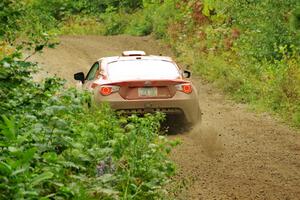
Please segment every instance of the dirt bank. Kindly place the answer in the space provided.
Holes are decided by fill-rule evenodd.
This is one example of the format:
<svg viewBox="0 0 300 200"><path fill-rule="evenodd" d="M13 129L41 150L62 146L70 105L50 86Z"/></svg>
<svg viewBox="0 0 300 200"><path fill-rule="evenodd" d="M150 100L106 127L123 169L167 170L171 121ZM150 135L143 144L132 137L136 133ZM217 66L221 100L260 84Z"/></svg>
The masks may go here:
<svg viewBox="0 0 300 200"><path fill-rule="evenodd" d="M203 114L202 125L187 133L170 136L171 140L178 138L183 142L173 152L171 157L178 165L178 173L174 179L172 192L177 199L296 199L300 199L300 131L293 130L273 119L266 114L257 114L247 111L247 107L243 105L238 105L226 100L224 96L210 85L197 80L200 97L200 104ZM35 56L33 59L42 63L43 68L39 78L52 74L56 74L68 80L72 84L73 73L80 71L86 72L95 60L103 56L118 55L124 50L134 49L143 50L151 54L158 54L171 55L170 49L159 44L149 37L116 36L112 37L88 36L63 36L61 40L61 45L56 49L46 50L43 55Z"/></svg>

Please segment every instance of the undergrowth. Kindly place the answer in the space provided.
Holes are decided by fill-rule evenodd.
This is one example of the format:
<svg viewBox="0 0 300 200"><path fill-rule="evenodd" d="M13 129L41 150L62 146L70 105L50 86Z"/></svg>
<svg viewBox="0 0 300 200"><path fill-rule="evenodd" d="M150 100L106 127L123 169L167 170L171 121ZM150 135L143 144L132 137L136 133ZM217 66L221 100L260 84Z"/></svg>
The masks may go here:
<svg viewBox="0 0 300 200"><path fill-rule="evenodd" d="M160 121L165 117L161 114L149 115L142 117L133 116L129 117L117 117L107 105L89 108L87 104L90 99L90 95L73 89L64 89L62 80L58 78L49 78L41 83L32 82L31 75L36 66L32 63L19 60L20 53L14 53L9 56L4 57L0 62L1 71L0 82L1 117L0 122L0 199L159 199L164 198L167 193L164 188L174 170L174 166L167 158L171 145L163 136L159 136Z"/></svg>
<svg viewBox="0 0 300 200"><path fill-rule="evenodd" d="M96 12L100 9L107 10L110 5L117 2L105 2L99 1L96 7L91 6L91 1L76 1L66 0L44 1L36 0L22 1L2 0L0 4L0 120L0 199L131 199L164 199L168 197L165 187L174 171L174 164L168 160L168 154L173 144L167 141L163 136L159 135L160 123L164 118L163 114L158 113L141 117L134 116L126 117L118 116L106 105L90 107L92 98L88 92L82 92L72 88L64 88L64 81L57 77L51 77L39 82L33 82L32 75L38 70L38 64L27 61L30 56L42 52L45 47L54 48L57 44L54 36L58 33L73 34L100 33L113 34L116 27L114 23L101 27L101 19L113 22L117 19L106 16L99 20L90 12ZM123 2L123 6L130 6L134 2ZM112 30L107 30L110 25Z"/></svg>

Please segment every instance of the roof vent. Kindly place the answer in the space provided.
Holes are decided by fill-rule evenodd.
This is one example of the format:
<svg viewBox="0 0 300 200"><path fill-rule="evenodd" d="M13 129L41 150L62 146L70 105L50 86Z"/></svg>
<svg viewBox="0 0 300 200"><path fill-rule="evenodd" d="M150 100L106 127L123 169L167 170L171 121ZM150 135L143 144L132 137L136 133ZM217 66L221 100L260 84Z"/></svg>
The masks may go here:
<svg viewBox="0 0 300 200"><path fill-rule="evenodd" d="M146 53L143 51L124 51L122 54L122 56L146 56Z"/></svg>

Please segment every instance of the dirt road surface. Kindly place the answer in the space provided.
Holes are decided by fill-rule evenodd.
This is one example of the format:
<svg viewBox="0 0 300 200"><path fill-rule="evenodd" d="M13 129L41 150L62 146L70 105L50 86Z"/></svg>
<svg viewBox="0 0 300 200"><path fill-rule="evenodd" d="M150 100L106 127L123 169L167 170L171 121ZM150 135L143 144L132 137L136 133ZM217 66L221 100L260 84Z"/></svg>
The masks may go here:
<svg viewBox="0 0 300 200"><path fill-rule="evenodd" d="M262 199L295 200L300 199L300 132L292 129L269 116L268 114L258 114L248 111L247 106L236 104L226 99L224 95L211 86L200 80L196 80L200 98L200 104L203 114L202 123L189 132L168 136L172 139L180 139L183 143L176 147L171 156L178 166L178 171L171 186L171 192L176 199L206 200L215 199ZM123 50L143 50L151 54L172 55L169 48L158 43L149 37L115 36L111 37L91 36L65 36L60 39L62 44L56 49L47 49L43 55L36 56L32 59L40 62L43 67L38 78L55 74L68 80L68 84L73 84L73 73L80 71L87 72L95 60L103 56L120 55Z"/></svg>

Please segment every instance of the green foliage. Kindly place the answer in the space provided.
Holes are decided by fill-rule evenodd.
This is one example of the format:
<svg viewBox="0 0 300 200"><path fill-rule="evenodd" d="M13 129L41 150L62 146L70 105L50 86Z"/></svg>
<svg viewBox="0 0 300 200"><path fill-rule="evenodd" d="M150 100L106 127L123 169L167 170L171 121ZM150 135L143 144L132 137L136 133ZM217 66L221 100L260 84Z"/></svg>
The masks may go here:
<svg viewBox="0 0 300 200"><path fill-rule="evenodd" d="M39 15L50 16L59 21L63 20L64 18L68 16L77 14L82 12L88 6L86 1L81 1L61 0L42 0L44 1L38 0L32 0L29 5L28 7L32 10Z"/></svg>
<svg viewBox="0 0 300 200"><path fill-rule="evenodd" d="M177 12L174 0L166 0L163 4L159 6L158 4L148 5L147 9L149 9L148 14L152 13L153 32L157 38L162 38L166 37L166 31L168 28L168 26L172 20L176 19L176 18L179 13L177 15Z"/></svg>
<svg viewBox="0 0 300 200"><path fill-rule="evenodd" d="M14 40L16 36L9 30L20 31L21 29L21 24L15 23L22 17L22 13L26 11L25 10L22 3L18 3L14 1L8 0L4 0L0 2L0 40L3 40L4 38L9 41Z"/></svg>
<svg viewBox="0 0 300 200"><path fill-rule="evenodd" d="M126 26L128 23L128 16L124 13L117 12L117 11L112 7L105 12L107 13L102 14L100 17L101 20L104 25L104 35L116 35L121 34L125 32Z"/></svg>
<svg viewBox="0 0 300 200"><path fill-rule="evenodd" d="M237 42L241 49L246 55L250 55L260 59L263 58L277 58L278 55L275 54L276 46L280 46L296 44L296 41L299 39L293 37L294 32L289 27L289 12L291 12L298 3L298 1L291 0L287 1L262 1L258 2L254 1L249 3L241 3L231 2L231 6L228 13L232 18L233 22L238 26L245 32Z"/></svg>
<svg viewBox="0 0 300 200"><path fill-rule="evenodd" d="M299 6L294 9L290 18L290 21L292 30L299 31L300 31L300 6Z"/></svg>
<svg viewBox="0 0 300 200"><path fill-rule="evenodd" d="M86 2L86 7L87 13L91 14L104 13L108 9L113 8L116 10L121 10L127 12L125 13L130 13L134 12L139 9L143 7L143 0L81 0L81 2Z"/></svg>
<svg viewBox="0 0 300 200"><path fill-rule="evenodd" d="M120 1L112 0L80 0L76 1L70 0L21 0L17 1L13 0L3 0L0 4L0 41L4 40L10 43L14 43L16 40L25 41L31 41L42 38L46 35L50 35L54 33L61 33L82 34L86 33L93 34L103 34L110 35L124 33L127 25L129 24L129 19L127 15L136 11L143 7L143 0L124 0ZM151 31L141 31L147 34ZM83 18L83 22L79 20Z"/></svg>
<svg viewBox="0 0 300 200"><path fill-rule="evenodd" d="M17 60L21 54L15 53L0 61L1 74L0 81L1 100L0 141L0 199L107 199L144 199L163 198L166 192L163 187L168 181L168 177L174 172L174 165L166 158L170 148L165 138L158 135L160 122L163 118L162 114L150 115L140 118L136 116L117 118L108 106L87 108L87 103L90 98L89 94L80 92L73 89L62 89L63 83L59 78L49 78L41 83L32 82L31 75L37 66L29 62Z"/></svg>
<svg viewBox="0 0 300 200"><path fill-rule="evenodd" d="M56 77L48 78L41 82L34 82L31 75L37 71L37 65L27 61L31 54L39 53L46 47L54 47L56 43L52 41L52 31L56 32L61 23L66 24L60 32L78 32L83 31L76 24L82 25L86 27L105 23L104 28L99 28L95 33L117 34L124 31L128 18L118 19L122 16L141 6L141 4L135 4L136 8L128 8L136 1L74 1L62 0L48 1L32 0L20 1L6 0L0 3L0 20L1 24L0 31L0 125L0 199L162 199L166 197L165 187L174 171L174 166L167 158L170 148L168 141L163 137L159 135L160 122L164 117L159 113L142 117L133 116L129 117L116 116L107 105L89 108L91 98L89 93L64 88L64 81ZM20 52L25 50L28 55L25 59ZM91 2L96 2L95 6L89 7ZM86 20L77 20L84 15Z"/></svg>
<svg viewBox="0 0 300 200"><path fill-rule="evenodd" d="M65 19L62 26L59 30L58 33L61 35L104 35L106 28L107 27L96 18L98 17L91 16L87 16L76 15L68 17L66 20Z"/></svg>
<svg viewBox="0 0 300 200"><path fill-rule="evenodd" d="M14 45L16 41L20 44L24 42L30 42L26 47L31 47L32 43L36 43L38 45L47 43L49 38L49 31L57 26L55 19L51 16L44 13L40 12L40 9L35 10L31 8L29 4L24 1L5 0L0 2L0 41L4 41Z"/></svg>
<svg viewBox="0 0 300 200"><path fill-rule="evenodd" d="M98 13L96 19L102 24L101 27L103 31L102 34L107 35L128 34L135 35L139 36L148 35L152 33L158 38L162 38L166 37L166 30L170 21L176 18L181 14L176 12L176 6L174 0L168 0L163 3L160 1L143 1L143 5L139 0L138 2L132 1L119 1L116 3L106 4L105 8L105 12ZM69 27L64 26L63 29L67 29ZM135 6L130 6L134 2ZM143 8L142 10L138 10L138 8Z"/></svg>
<svg viewBox="0 0 300 200"><path fill-rule="evenodd" d="M217 2L216 0L203 0L203 8L202 13L206 16L211 16L211 11L214 10Z"/></svg>
<svg viewBox="0 0 300 200"><path fill-rule="evenodd" d="M136 36L143 36L151 34L153 30L152 22L150 17L146 14L144 14L145 11L141 12L136 12L136 13L131 15L129 23L126 27L125 33Z"/></svg>

